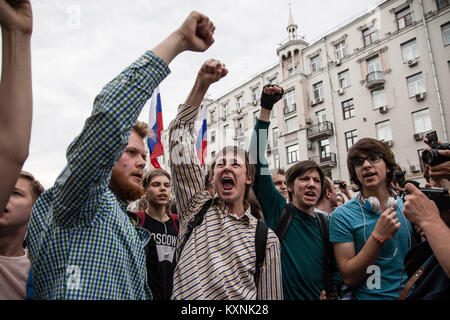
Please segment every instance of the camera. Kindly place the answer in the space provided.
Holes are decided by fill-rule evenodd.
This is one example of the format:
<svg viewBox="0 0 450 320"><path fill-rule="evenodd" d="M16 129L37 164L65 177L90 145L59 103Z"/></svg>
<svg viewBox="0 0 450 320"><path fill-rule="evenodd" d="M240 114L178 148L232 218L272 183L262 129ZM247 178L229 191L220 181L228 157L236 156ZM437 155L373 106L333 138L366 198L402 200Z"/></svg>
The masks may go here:
<svg viewBox="0 0 450 320"><path fill-rule="evenodd" d="M341 188L345 188L346 187L346 183L344 182L341 183L340 180L333 180L333 182L335 185L339 185Z"/></svg>
<svg viewBox="0 0 450 320"><path fill-rule="evenodd" d="M431 200L434 201L439 209L442 210L450 209L450 197L448 189L444 188L431 187L429 188L425 187L421 187L417 181L408 180L404 183L412 183L423 193ZM403 202L405 202L405 195L411 194L407 190L403 190L402 195Z"/></svg>
<svg viewBox="0 0 450 320"><path fill-rule="evenodd" d="M435 166L450 160L450 158L441 155L438 151L441 150L450 150L450 144L446 143L439 145L438 143L438 139L436 131L434 131L427 134L426 137L428 145L433 149L429 150L424 150L422 153L422 161L426 164L430 166Z"/></svg>

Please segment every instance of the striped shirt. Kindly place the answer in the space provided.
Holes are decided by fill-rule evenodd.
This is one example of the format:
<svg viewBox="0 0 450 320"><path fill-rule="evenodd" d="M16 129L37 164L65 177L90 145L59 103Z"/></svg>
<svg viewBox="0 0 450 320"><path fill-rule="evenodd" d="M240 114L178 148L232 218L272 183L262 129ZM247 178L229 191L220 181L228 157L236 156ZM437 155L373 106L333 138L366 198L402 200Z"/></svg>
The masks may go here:
<svg viewBox="0 0 450 320"><path fill-rule="evenodd" d="M109 187L112 169L124 151L132 128L142 108L151 95L154 89L170 72L166 63L149 51L106 85L95 100L92 115L88 118L81 133L68 148L67 155L68 163L56 180L55 185L42 194L34 206L29 225L28 241L33 272L35 295L35 299L151 299L151 292L147 284L144 246L148 241L150 236L147 230L133 227L126 213L127 203L118 199Z"/></svg>
<svg viewBox="0 0 450 320"><path fill-rule="evenodd" d="M258 285L254 281L256 256L255 247L255 236L257 221L250 213L249 203L244 202L245 213L240 218L232 214L220 198L215 198L213 203L206 213L200 226L194 229L181 254L175 270L172 299L179 300L216 300L220 299L241 300L271 300L282 299L282 287L280 249L280 245L277 237L273 231L269 229L267 241L265 260L261 268L261 273ZM204 188L204 177L196 153L195 146L196 136L194 122L198 113L198 107L181 105L181 109L177 116L170 126L170 143L171 165L180 223L179 245L187 231L187 224L211 196Z"/></svg>

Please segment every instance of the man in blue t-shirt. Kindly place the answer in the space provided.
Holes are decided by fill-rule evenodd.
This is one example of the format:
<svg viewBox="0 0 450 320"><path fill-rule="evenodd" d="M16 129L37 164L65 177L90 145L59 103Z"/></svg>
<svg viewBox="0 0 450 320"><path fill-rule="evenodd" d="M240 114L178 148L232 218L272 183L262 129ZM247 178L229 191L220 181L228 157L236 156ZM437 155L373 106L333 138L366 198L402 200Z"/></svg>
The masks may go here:
<svg viewBox="0 0 450 320"><path fill-rule="evenodd" d="M411 224L402 213L403 205L401 198L396 196L388 187L392 181L395 164L395 158L391 150L383 142L370 138L365 138L360 140L348 150L347 163L351 181L357 186L360 191L359 195L338 208L331 217L330 226L330 240L333 244L336 258L342 278L347 285L352 288L354 299L397 299L399 295L399 287L406 285L407 277L402 275L404 257L411 246L413 230Z"/></svg>

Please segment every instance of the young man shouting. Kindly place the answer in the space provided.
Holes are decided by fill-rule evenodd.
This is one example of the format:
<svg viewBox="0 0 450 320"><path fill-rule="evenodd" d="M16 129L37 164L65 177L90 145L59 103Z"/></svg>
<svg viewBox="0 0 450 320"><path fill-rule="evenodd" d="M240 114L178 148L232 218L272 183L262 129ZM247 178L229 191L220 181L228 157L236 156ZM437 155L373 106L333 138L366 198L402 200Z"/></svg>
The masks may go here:
<svg viewBox="0 0 450 320"><path fill-rule="evenodd" d="M34 207L30 223L29 245L32 264L36 299L150 299L152 295L147 283L147 277L144 248L150 237L149 232L141 228L135 229L126 213L128 202L139 199L143 193L141 183L146 156L143 138L133 127L141 110L155 89L169 73L168 64L180 53L187 50L204 51L212 45L215 26L207 17L197 12L192 12L180 27L152 50L147 52L104 87L95 100L92 114L87 120L81 133L68 148L67 155L68 163L57 179L55 185L43 194Z"/></svg>
<svg viewBox="0 0 450 320"><path fill-rule="evenodd" d="M211 172L217 196L207 209L202 221L193 231L182 251L178 252L179 258L174 277L173 299L189 299L212 300L216 299L247 300L282 299L281 275L278 239L272 231L268 231L264 260L257 278L255 239L255 234L258 220L251 215L249 205L246 200L254 178L254 169L249 160L248 153L236 147L226 147L213 160ZM205 188L204 177L195 150L194 122L198 114L200 104L210 85L225 76L228 72L224 65L215 60L209 60L201 67L193 88L184 105L180 106L178 115L170 127L170 145L171 165L180 221L179 245L184 239L191 221L201 212L203 207L213 197Z"/></svg>

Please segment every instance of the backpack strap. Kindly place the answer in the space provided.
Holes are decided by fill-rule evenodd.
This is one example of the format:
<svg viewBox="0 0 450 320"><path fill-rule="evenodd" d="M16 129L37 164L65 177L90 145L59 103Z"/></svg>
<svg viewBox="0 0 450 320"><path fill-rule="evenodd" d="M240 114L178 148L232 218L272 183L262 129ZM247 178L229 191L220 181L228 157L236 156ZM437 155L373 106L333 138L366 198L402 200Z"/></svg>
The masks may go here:
<svg viewBox="0 0 450 320"><path fill-rule="evenodd" d="M279 219L274 231L277 236L278 236L280 243L284 237L292 222L293 218L293 211L292 204L287 203L285 208L283 208L282 212Z"/></svg>
<svg viewBox="0 0 450 320"><path fill-rule="evenodd" d="M332 249L331 245L329 241L329 236L328 223L325 215L317 212L314 213L318 221L323 245L323 250L324 260L325 266L324 281L325 288L328 288L330 284L331 267L332 261L331 256L332 258Z"/></svg>
<svg viewBox="0 0 450 320"><path fill-rule="evenodd" d="M203 205L200 210L189 222L187 226L187 230L182 241L177 249L178 253L178 256L177 261L181 256L182 250L183 250L195 227L199 226L202 222L205 214L210 207L213 201L212 197L211 199L210 199L206 202Z"/></svg>
<svg viewBox="0 0 450 320"><path fill-rule="evenodd" d="M175 229L178 235L179 230L178 225L178 215L176 214L169 213L169 215L171 218L174 225Z"/></svg>
<svg viewBox="0 0 450 320"><path fill-rule="evenodd" d="M260 271L263 263L265 259L266 247L267 243L268 229L267 225L259 220L258 220L256 228L255 237L255 248L256 256L255 275L254 277L256 286L258 287L258 284L260 275Z"/></svg>

